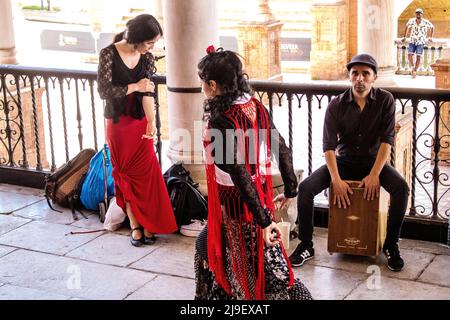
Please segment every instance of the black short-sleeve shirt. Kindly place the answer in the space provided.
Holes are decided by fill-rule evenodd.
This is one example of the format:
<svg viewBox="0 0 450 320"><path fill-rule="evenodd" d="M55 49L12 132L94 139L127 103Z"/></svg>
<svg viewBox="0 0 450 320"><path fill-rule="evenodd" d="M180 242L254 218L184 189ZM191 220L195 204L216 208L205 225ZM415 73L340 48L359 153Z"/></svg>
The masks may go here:
<svg viewBox="0 0 450 320"><path fill-rule="evenodd" d="M393 146L394 142L395 110L395 101L391 93L385 90L377 88L372 88L365 106L362 112L353 97L352 90L348 89L343 93L337 96L329 103L325 116L323 132L323 151L336 150L338 156L351 157L376 158L379 147L382 142L387 143Z"/></svg>

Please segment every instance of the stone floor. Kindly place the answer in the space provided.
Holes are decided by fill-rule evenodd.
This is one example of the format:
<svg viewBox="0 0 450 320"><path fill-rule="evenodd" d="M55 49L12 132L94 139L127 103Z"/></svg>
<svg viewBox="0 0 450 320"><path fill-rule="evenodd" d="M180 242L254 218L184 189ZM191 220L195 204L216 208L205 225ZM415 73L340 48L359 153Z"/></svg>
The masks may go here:
<svg viewBox="0 0 450 320"><path fill-rule="evenodd" d="M156 245L136 248L129 243L129 230L123 229L116 232L97 232L81 234L70 234L77 231L94 231L103 228L97 216L90 214L87 219L73 220L71 213L66 210L62 213L51 211L42 195L42 190L0 184L0 299L152 299L193 299L195 289L193 262L195 239L173 234L161 236ZM295 269L295 273L308 287L316 299L443 299L450 300L450 250L442 244L404 239L400 241L401 251L407 265L401 273L394 273L385 268L385 258L380 255L377 259L326 253L327 230L316 228L315 235L316 257L303 267ZM295 248L295 242L291 242L289 252Z"/></svg>

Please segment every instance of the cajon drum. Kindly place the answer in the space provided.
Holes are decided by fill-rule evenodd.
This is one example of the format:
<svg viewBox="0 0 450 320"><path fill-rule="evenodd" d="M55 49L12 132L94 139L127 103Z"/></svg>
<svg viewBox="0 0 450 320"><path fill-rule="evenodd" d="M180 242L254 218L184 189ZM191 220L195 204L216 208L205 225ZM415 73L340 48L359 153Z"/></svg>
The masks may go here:
<svg viewBox="0 0 450 320"><path fill-rule="evenodd" d="M350 195L350 199L351 205L345 209L333 203L334 196L333 185L330 185L329 202L328 241L328 251L331 253L341 253L366 256L377 256L381 251L386 235L388 203L389 195L384 189L380 188L380 197L373 200L367 200L363 198L364 192L364 188L358 188L360 181L346 181L353 190L353 195Z"/></svg>

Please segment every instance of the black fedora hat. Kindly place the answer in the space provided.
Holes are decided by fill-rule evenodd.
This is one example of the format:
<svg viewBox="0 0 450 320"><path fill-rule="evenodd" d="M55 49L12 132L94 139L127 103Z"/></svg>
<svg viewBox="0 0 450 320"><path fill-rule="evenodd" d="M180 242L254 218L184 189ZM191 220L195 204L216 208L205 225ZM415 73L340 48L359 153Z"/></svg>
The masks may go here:
<svg viewBox="0 0 450 320"><path fill-rule="evenodd" d="M366 65L372 68L373 69L375 73L377 73L378 67L376 60L370 55L368 54L359 54L355 56L351 59L351 61L346 66L348 71L355 65Z"/></svg>

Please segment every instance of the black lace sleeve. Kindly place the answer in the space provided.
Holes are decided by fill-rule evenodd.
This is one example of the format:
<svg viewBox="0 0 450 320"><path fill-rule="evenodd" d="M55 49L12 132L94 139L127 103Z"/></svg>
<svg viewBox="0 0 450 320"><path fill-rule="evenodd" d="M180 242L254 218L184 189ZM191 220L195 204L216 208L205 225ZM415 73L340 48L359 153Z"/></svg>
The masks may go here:
<svg viewBox="0 0 450 320"><path fill-rule="evenodd" d="M145 73L147 77L147 78L151 80L152 75L156 72L155 61L154 57L151 52L147 52L145 55ZM140 95L154 97L156 96L154 92L145 92Z"/></svg>
<svg viewBox="0 0 450 320"><path fill-rule="evenodd" d="M112 75L113 57L114 53L111 47L106 47L100 51L98 69L98 91L101 98L104 99L118 98L125 97L128 90L128 85L112 85Z"/></svg>
<svg viewBox="0 0 450 320"><path fill-rule="evenodd" d="M272 143L271 147L272 155L276 157L276 158L284 185L284 194L286 198L291 198L296 197L298 193L297 188L297 180L293 166L292 150L286 146L285 140L280 134L275 126L273 122L272 117L268 114L270 120L270 124L272 137Z"/></svg>
<svg viewBox="0 0 450 320"><path fill-rule="evenodd" d="M216 165L222 170L229 174L234 184L239 191L243 200L253 215L257 223L263 228L264 228L270 225L272 221L270 213L267 209L263 208L257 191L246 168L245 164L238 164L237 157L237 141L234 143L226 143L227 139L237 139L233 133L234 128L233 124L224 117L220 117L220 118L211 123L211 128L219 130L222 134L223 140L223 148L224 152L217 151L213 154ZM231 154L233 155L233 159L232 163L227 162L227 155Z"/></svg>

